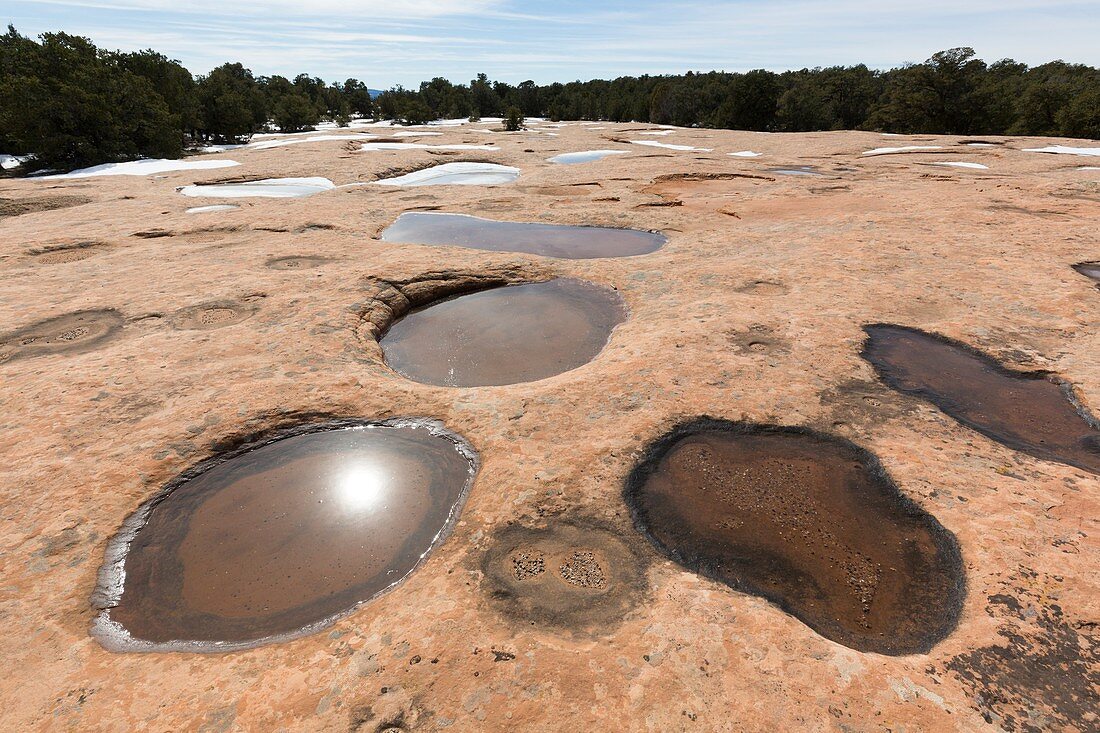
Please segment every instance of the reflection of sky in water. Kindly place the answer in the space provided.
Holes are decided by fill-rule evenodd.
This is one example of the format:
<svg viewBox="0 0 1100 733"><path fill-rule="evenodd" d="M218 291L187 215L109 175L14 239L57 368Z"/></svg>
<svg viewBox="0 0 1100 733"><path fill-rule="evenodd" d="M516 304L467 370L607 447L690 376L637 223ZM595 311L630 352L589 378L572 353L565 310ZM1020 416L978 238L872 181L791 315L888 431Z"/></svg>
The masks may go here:
<svg viewBox="0 0 1100 733"><path fill-rule="evenodd" d="M376 462L361 462L346 468L338 480L336 494L343 507L348 511L368 512L384 507L392 486L392 478L380 461Z"/></svg>

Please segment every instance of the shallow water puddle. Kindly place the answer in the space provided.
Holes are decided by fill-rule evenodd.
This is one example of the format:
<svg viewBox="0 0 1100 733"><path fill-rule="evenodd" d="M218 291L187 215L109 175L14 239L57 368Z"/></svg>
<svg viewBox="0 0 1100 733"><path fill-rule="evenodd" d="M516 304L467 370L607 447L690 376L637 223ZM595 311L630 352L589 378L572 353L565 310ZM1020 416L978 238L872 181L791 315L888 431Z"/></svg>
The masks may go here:
<svg viewBox="0 0 1100 733"><path fill-rule="evenodd" d="M943 146L935 145L916 145L912 146L888 147L878 148L863 152L862 156L875 156L901 154L916 153L931 151L941 150Z"/></svg>
<svg viewBox="0 0 1100 733"><path fill-rule="evenodd" d="M618 294L607 288L574 279L558 279L545 282L495 288L440 301L412 312L395 322L379 341L387 364L400 374L422 383L455 387L502 385L541 380L579 367L595 358L604 348L614 327L626 318L626 309Z"/></svg>
<svg viewBox="0 0 1100 733"><path fill-rule="evenodd" d="M1100 281L1100 262L1086 262L1073 265L1073 269L1084 276L1094 280Z"/></svg>
<svg viewBox="0 0 1100 733"><path fill-rule="evenodd" d="M829 639L858 650L894 655L925 652L954 629L960 610L964 584L961 560L954 536L900 492L872 454L845 440L797 428L755 425L702 418L680 426L650 446L644 460L631 473L624 493L636 524L668 558L741 591L769 599Z"/></svg>
<svg viewBox="0 0 1100 733"><path fill-rule="evenodd" d="M213 205L194 207L186 209L184 213L189 214L209 213L213 212L235 210L239 208L239 206L230 204L225 204L221 205Z"/></svg>
<svg viewBox="0 0 1100 733"><path fill-rule="evenodd" d="M278 198L304 198L336 187L329 179L321 177L307 177L305 178L280 178L234 183L193 185L183 187L179 190L183 195L191 197L232 198L255 197Z"/></svg>
<svg viewBox="0 0 1100 733"><path fill-rule="evenodd" d="M779 175L796 176L824 176L812 166L800 166L792 168L773 168L767 169L771 172Z"/></svg>
<svg viewBox="0 0 1100 733"><path fill-rule="evenodd" d="M647 254L660 248L667 240L662 234L630 229L498 221L460 214L428 212L406 212L380 235L386 242L432 245L451 245L491 251L521 252L568 259L619 257Z"/></svg>
<svg viewBox="0 0 1100 733"><path fill-rule="evenodd" d="M899 391L922 397L959 422L1008 447L1040 459L1064 463L1095 473L1100 473L1100 432L1090 419L1086 419L1072 398L1069 388L1046 373L1012 371L982 352L940 336L897 325L875 324L863 328L868 335L862 354L888 385Z"/></svg>
<svg viewBox="0 0 1100 733"><path fill-rule="evenodd" d="M579 164L597 161L610 156L627 154L629 151L617 150L592 150L561 154L547 159L548 162L559 164Z"/></svg>
<svg viewBox="0 0 1100 733"><path fill-rule="evenodd" d="M107 648L118 651L215 651L252 646L311 633L403 581L443 541L460 512L477 467L475 454L464 441L432 421L406 419L374 424L315 426L209 461L179 476L165 491L130 517L110 544L94 602L103 610L93 625L93 633Z"/></svg>
<svg viewBox="0 0 1100 733"><path fill-rule="evenodd" d="M435 166L392 178L375 181L373 185L402 186L406 187L434 185L489 185L510 183L516 180L520 173L520 169L491 163L455 162Z"/></svg>

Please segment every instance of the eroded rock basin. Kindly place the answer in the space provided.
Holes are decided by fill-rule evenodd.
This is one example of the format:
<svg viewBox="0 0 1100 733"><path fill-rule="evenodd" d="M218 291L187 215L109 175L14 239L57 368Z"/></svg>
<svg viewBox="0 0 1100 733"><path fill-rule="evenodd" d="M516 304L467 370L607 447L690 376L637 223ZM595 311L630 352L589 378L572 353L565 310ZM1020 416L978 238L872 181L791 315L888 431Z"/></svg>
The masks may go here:
<svg viewBox="0 0 1100 733"><path fill-rule="evenodd" d="M620 296L612 290L582 280L564 279L495 288L439 301L412 312L395 322L379 341L387 364L400 374L423 383L454 387L504 385L543 379L580 367L595 358L607 343L613 328L626 318L626 309Z"/></svg>
<svg viewBox="0 0 1100 733"><path fill-rule="evenodd" d="M463 440L431 421L406 419L377 423L332 423L302 427L210 460L181 475L130 518L109 545L94 602L101 610L92 632L107 648L117 651L224 651L311 633L401 582L444 540L461 509L477 468L475 452Z"/></svg>
<svg viewBox="0 0 1100 733"><path fill-rule="evenodd" d="M1023 372L1007 369L984 353L937 335L898 325L874 324L864 328L868 336L862 353L888 385L895 389L927 400L961 423L1006 446L1040 459L1062 462L1100 475L1100 434L1095 423L1077 403L1069 387L1045 372Z"/></svg>
<svg viewBox="0 0 1100 733"><path fill-rule="evenodd" d="M637 525L668 558L738 590L767 598L827 638L860 651L894 655L926 652L954 628L963 598L964 578L956 539L933 518L902 494L872 454L847 441L807 430L700 418L679 426L651 445L628 479L624 494Z"/></svg>
<svg viewBox="0 0 1100 733"><path fill-rule="evenodd" d="M461 214L429 212L405 212L380 235L386 242L432 245L447 245L494 251L520 252L567 259L580 259L642 255L658 250L668 240L660 233L628 229L499 221Z"/></svg>

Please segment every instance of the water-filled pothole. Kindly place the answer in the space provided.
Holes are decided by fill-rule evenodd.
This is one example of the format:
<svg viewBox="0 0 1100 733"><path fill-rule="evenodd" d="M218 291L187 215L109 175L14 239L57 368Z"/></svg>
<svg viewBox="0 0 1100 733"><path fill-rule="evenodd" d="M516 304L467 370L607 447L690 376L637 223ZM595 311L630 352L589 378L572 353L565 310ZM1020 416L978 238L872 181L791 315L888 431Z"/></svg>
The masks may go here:
<svg viewBox="0 0 1100 733"><path fill-rule="evenodd" d="M813 166L800 166L785 168L781 167L767 169L771 172L779 175L794 176L824 176Z"/></svg>
<svg viewBox="0 0 1100 733"><path fill-rule="evenodd" d="M540 380L580 367L595 358L606 345L613 329L626 318L627 311L621 297L614 290L572 278L555 280L494 288L432 303L397 320L379 340L386 363L398 373L422 383L455 387L502 385Z"/></svg>
<svg viewBox="0 0 1100 733"><path fill-rule="evenodd" d="M118 311L111 309L79 311L44 320L0 336L0 363L16 359L48 354L80 352L95 348L110 339L122 329L124 319Z"/></svg>
<svg viewBox="0 0 1100 733"><path fill-rule="evenodd" d="M600 631L617 624L645 592L644 565L641 554L608 527L583 521L558 521L547 526L509 526L497 532L492 547L480 561L487 595L502 614L520 624L555 627L570 631Z"/></svg>
<svg viewBox="0 0 1100 733"><path fill-rule="evenodd" d="M1079 274L1096 281L1100 281L1100 262L1084 262L1073 265L1073 269L1077 271Z"/></svg>
<svg viewBox="0 0 1100 733"><path fill-rule="evenodd" d="M184 473L129 518L108 546L93 603L102 610L93 624L92 633L109 649L117 651L226 651L313 633L401 582L445 539L458 516L477 470L477 456L465 441L431 420L400 419L379 423L336 422L300 427L215 457Z"/></svg>
<svg viewBox="0 0 1100 733"><path fill-rule="evenodd" d="M902 494L872 454L848 441L804 429L700 418L679 426L649 446L643 460L630 474L623 492L638 528L670 559L733 588L769 599L827 638L858 650L897 655L927 651L954 628L960 609L964 585L961 561L955 538L932 517Z"/></svg>
<svg viewBox="0 0 1100 733"><path fill-rule="evenodd" d="M432 245L448 245L493 251L521 252L567 259L622 257L646 254L658 249L668 240L660 233L630 229L499 221L461 214L429 212L405 212L380 235L386 242Z"/></svg>
<svg viewBox="0 0 1100 733"><path fill-rule="evenodd" d="M863 327L868 336L861 355L872 364L885 383L896 390L924 398L956 420L1001 444L1040 459L1061 462L1100 475L1100 432L1096 423L1077 402L1071 388L1046 372L1021 372L1008 369L989 356L964 344L915 329L891 324L874 324Z"/></svg>

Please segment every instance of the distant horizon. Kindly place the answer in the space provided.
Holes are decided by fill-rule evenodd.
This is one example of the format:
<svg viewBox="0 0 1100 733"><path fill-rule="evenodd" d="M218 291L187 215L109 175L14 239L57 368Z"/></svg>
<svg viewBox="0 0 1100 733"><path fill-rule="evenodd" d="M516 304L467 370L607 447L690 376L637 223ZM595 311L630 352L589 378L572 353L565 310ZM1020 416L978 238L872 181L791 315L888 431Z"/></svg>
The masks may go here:
<svg viewBox="0 0 1100 733"><path fill-rule="evenodd" d="M380 91L399 84L411 89L436 76L465 84L479 72L514 85L529 79L541 84L634 76L766 69L777 72L806 68L861 65L883 70L923 61L937 51L968 45L989 64L1007 57L1034 66L1056 60L1100 67L1100 16L1093 1L983 0L965 3L931 0L919 8L896 2L865 3L843 0L825 4L808 0L699 2L643 0L626 12L603 0L521 4L512 0L394 0L374 9L354 0L319 0L308 5L290 0L194 0L182 11L168 0L11 0L5 22L29 37L56 30L87 37L101 48L129 51L153 48L201 75L226 62L240 62L258 75L294 77L301 72L333 82L353 77Z"/></svg>

